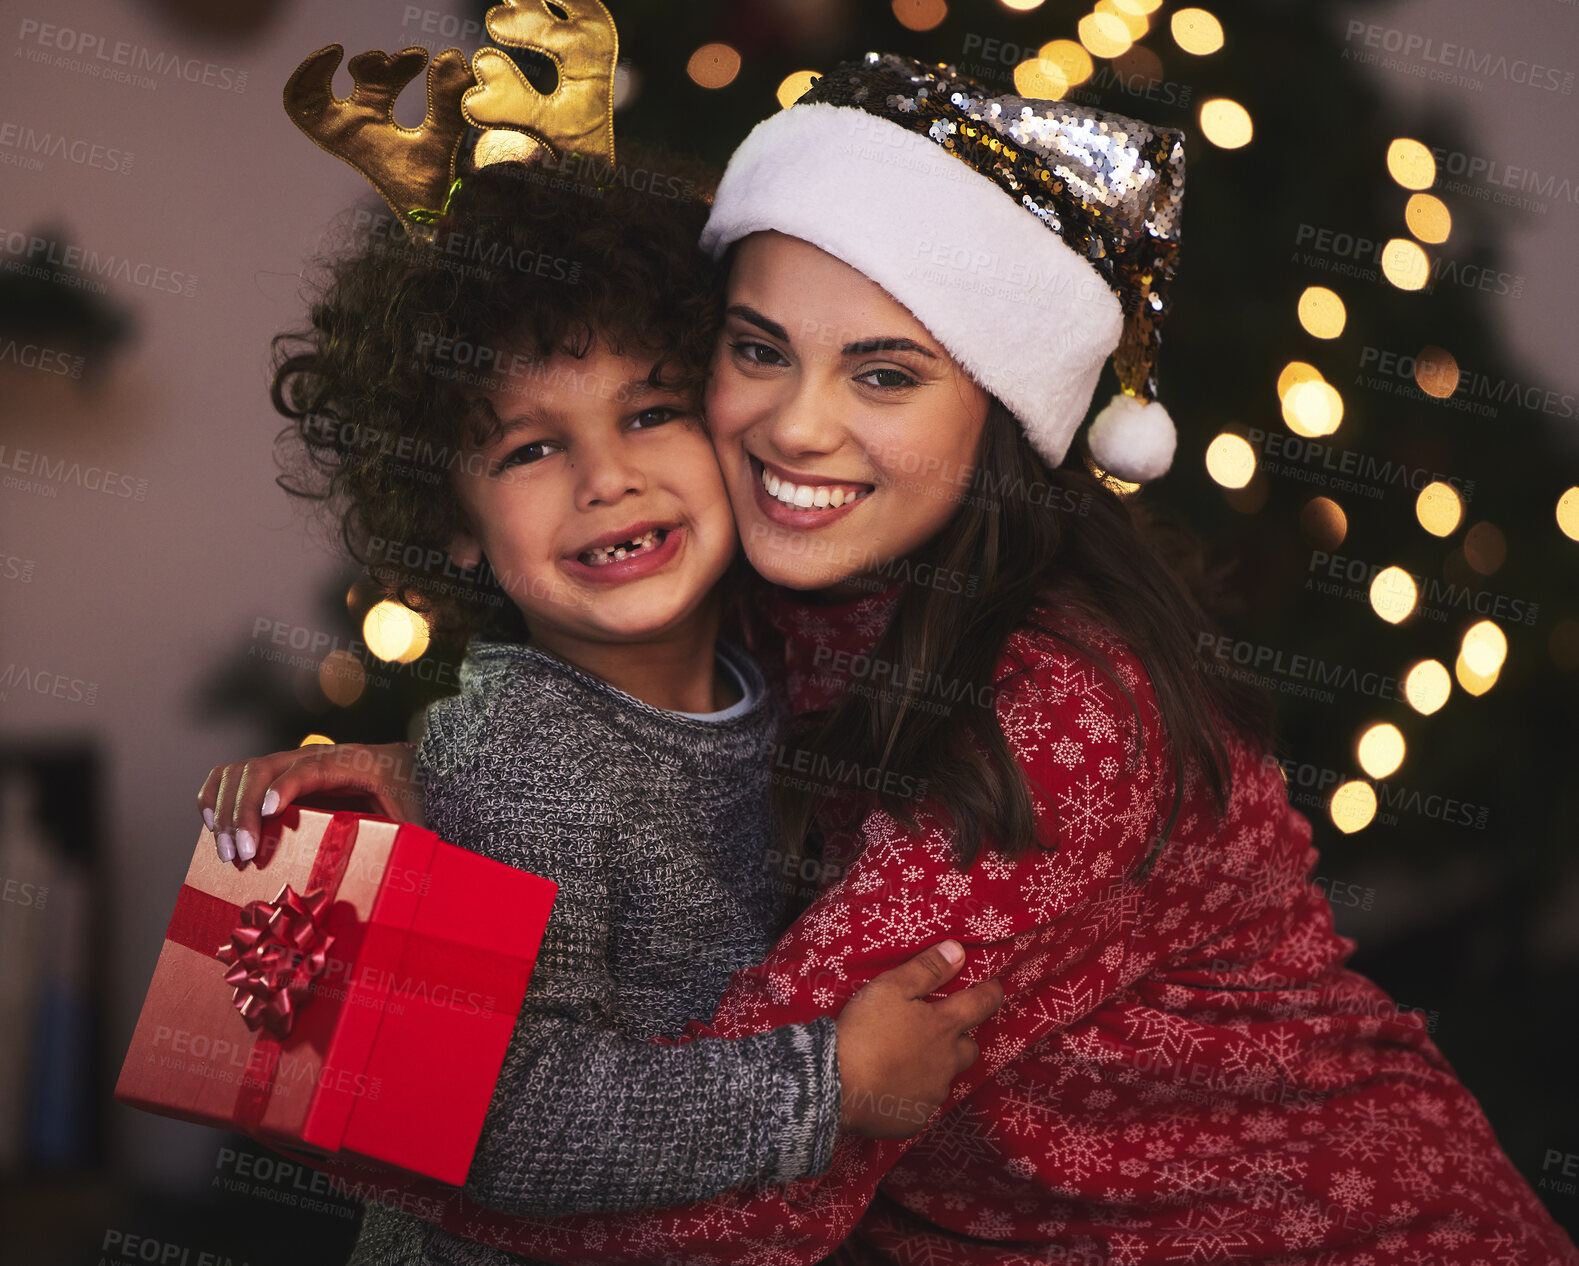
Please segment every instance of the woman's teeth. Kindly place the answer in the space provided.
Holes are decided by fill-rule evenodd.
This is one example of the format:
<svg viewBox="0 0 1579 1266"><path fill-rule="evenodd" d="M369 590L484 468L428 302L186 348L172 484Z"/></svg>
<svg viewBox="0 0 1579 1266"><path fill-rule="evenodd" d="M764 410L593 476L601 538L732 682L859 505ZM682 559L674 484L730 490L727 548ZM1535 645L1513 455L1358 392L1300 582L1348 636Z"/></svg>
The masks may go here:
<svg viewBox="0 0 1579 1266"><path fill-rule="evenodd" d="M762 474L762 483L769 495L784 504L803 509L834 508L863 499L873 490L849 485L797 485L781 479L764 467Z"/></svg>
<svg viewBox="0 0 1579 1266"><path fill-rule="evenodd" d="M653 529L632 540L608 547L596 547L583 551L579 557L582 562L592 566L601 566L618 562L656 547L666 534L663 530Z"/></svg>

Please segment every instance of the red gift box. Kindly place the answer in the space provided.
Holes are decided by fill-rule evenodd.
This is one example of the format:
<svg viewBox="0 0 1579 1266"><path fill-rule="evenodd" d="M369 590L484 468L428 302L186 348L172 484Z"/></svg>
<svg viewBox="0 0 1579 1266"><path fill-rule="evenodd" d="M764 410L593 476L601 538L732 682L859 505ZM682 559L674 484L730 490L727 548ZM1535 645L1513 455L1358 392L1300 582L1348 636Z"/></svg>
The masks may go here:
<svg viewBox="0 0 1579 1266"><path fill-rule="evenodd" d="M325 812L293 806L267 821L253 863L219 862L211 832L202 831L114 1095L148 1111L243 1132L269 1143L327 1153L351 1153L458 1185L464 1182L557 889L555 883L443 842L429 830L361 813Z"/></svg>

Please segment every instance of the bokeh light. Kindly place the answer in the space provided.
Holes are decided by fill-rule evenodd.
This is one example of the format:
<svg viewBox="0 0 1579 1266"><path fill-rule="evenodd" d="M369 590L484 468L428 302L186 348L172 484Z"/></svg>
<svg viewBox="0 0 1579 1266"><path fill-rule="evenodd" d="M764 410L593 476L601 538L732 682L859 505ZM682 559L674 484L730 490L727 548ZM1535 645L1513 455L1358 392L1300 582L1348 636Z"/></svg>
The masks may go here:
<svg viewBox="0 0 1579 1266"><path fill-rule="evenodd" d="M776 98L781 108L787 108L795 103L812 85L819 76L820 72L809 70L794 71L783 79L776 90Z"/></svg>
<svg viewBox="0 0 1579 1266"><path fill-rule="evenodd" d="M335 740L325 735L314 732L307 735L301 740L298 746L303 747L311 745L333 745Z"/></svg>
<svg viewBox="0 0 1579 1266"><path fill-rule="evenodd" d="M1482 576L1491 576L1505 563L1507 550L1506 539L1502 531L1491 522L1483 521L1472 526L1466 534L1463 544L1464 557L1469 566Z"/></svg>
<svg viewBox="0 0 1579 1266"><path fill-rule="evenodd" d="M709 89L720 89L732 83L739 73L741 62L740 54L730 45L723 43L709 43L698 48L691 56L687 64L687 75L701 87Z"/></svg>
<svg viewBox="0 0 1579 1266"><path fill-rule="evenodd" d="M925 31L933 29L946 18L948 11L946 0L892 0L892 10L899 23L912 31Z"/></svg>
<svg viewBox="0 0 1579 1266"><path fill-rule="evenodd" d="M1460 653L1462 660L1473 673L1483 676L1493 676L1499 671L1505 660L1508 646L1506 636L1498 625L1488 619L1479 621L1468 629L1463 636Z"/></svg>
<svg viewBox="0 0 1579 1266"><path fill-rule="evenodd" d="M1345 512L1337 502L1327 496L1315 496L1305 503L1300 512L1300 527L1306 536L1316 547L1330 552L1342 543L1347 533L1347 518Z"/></svg>
<svg viewBox="0 0 1579 1266"><path fill-rule="evenodd" d="M1426 659L1415 664L1405 676L1404 685L1405 696L1411 707L1423 715L1431 715L1443 706L1451 693L1451 677L1446 667L1438 659Z"/></svg>
<svg viewBox="0 0 1579 1266"><path fill-rule="evenodd" d="M1324 381L1323 375L1312 365L1303 361L1290 361L1280 373L1277 384L1277 390L1280 403L1296 383L1307 381Z"/></svg>
<svg viewBox="0 0 1579 1266"><path fill-rule="evenodd" d="M1026 12L1036 9L1042 4L1044 0L1000 0L1004 7L1017 12Z"/></svg>
<svg viewBox="0 0 1579 1266"><path fill-rule="evenodd" d="M1318 437L1334 433L1342 422L1344 407L1342 397L1335 388L1324 380L1314 379L1295 383L1283 396L1283 415L1285 422L1294 433L1306 437Z"/></svg>
<svg viewBox="0 0 1579 1266"><path fill-rule="evenodd" d="M1558 499L1556 507L1556 520L1561 531L1571 539L1579 540L1579 486L1573 486L1564 491Z"/></svg>
<svg viewBox="0 0 1579 1266"><path fill-rule="evenodd" d="M1158 85L1163 81L1165 73L1161 59L1152 49L1141 43L1136 43L1124 53L1111 60L1113 68L1133 91L1145 91L1144 86Z"/></svg>
<svg viewBox="0 0 1579 1266"><path fill-rule="evenodd" d="M1446 537L1456 529L1461 521L1463 510L1462 502L1456 490L1449 484L1443 481L1433 481L1422 489L1416 500L1416 513L1418 521L1426 531L1437 537Z"/></svg>
<svg viewBox="0 0 1579 1266"><path fill-rule="evenodd" d="M1032 58L1017 64L1013 73L1013 80L1016 92L1021 96L1034 99L1060 100L1071 85L1056 64L1040 58Z"/></svg>
<svg viewBox="0 0 1579 1266"><path fill-rule="evenodd" d="M1379 723L1366 728L1357 745L1357 757L1362 769L1373 779L1384 779L1396 771L1402 764L1406 751L1405 740L1396 726L1390 723Z"/></svg>
<svg viewBox="0 0 1579 1266"><path fill-rule="evenodd" d="M1329 814L1335 826L1346 834L1358 831L1369 825L1376 815L1377 802L1374 790L1368 783L1358 780L1349 780L1336 788L1329 804Z"/></svg>
<svg viewBox="0 0 1579 1266"><path fill-rule="evenodd" d="M1131 42L1141 38L1149 31L1149 21L1134 5L1128 4L1121 5L1115 0L1098 0L1094 7L1094 13L1110 15L1117 18L1123 25Z"/></svg>
<svg viewBox="0 0 1579 1266"><path fill-rule="evenodd" d="M1199 118L1203 134L1212 144L1225 149L1238 149L1249 143L1253 137L1253 123L1247 110L1240 104L1228 98L1213 98L1202 103L1199 113Z"/></svg>
<svg viewBox="0 0 1579 1266"><path fill-rule="evenodd" d="M1055 67L1069 85L1074 86L1083 82L1092 75L1094 67L1090 54L1080 43L1066 39L1058 39L1043 45L1038 51L1039 58Z"/></svg>
<svg viewBox="0 0 1579 1266"><path fill-rule="evenodd" d="M1407 239L1394 238L1387 243L1382 252L1382 269L1387 280L1400 289L1413 291L1423 289L1430 277L1430 262L1424 250L1416 243Z"/></svg>
<svg viewBox="0 0 1579 1266"><path fill-rule="evenodd" d="M1473 696L1483 695L1495 684L1501 669L1488 673L1479 673L1472 668L1461 653L1455 663L1455 675L1461 688L1467 693Z"/></svg>
<svg viewBox="0 0 1579 1266"><path fill-rule="evenodd" d="M384 600L374 605L364 618L362 626L363 640L372 654L387 662L410 663L420 657L429 646L429 629L422 617L403 604L392 600Z"/></svg>
<svg viewBox="0 0 1579 1266"><path fill-rule="evenodd" d="M1378 616L1390 623L1399 623L1414 610L1418 597L1418 589L1412 577L1402 567L1388 566L1380 571L1372 581L1369 592L1370 603Z"/></svg>
<svg viewBox="0 0 1579 1266"><path fill-rule="evenodd" d="M349 707L359 699L366 686L366 672L360 660L346 649L338 649L329 653L320 663L318 671L318 684L325 697L339 707Z"/></svg>
<svg viewBox="0 0 1579 1266"><path fill-rule="evenodd" d="M1126 51L1134 41L1124 21L1113 13L1094 12L1081 18L1077 26L1077 33L1081 43L1094 56L1106 58L1116 57Z"/></svg>
<svg viewBox="0 0 1579 1266"><path fill-rule="evenodd" d="M1415 356L1414 377L1417 384L1426 394L1442 399L1450 398L1457 389L1460 379L1460 370L1455 358L1445 349L1432 345L1427 345Z"/></svg>
<svg viewBox="0 0 1579 1266"><path fill-rule="evenodd" d="M1395 181L1407 189L1416 190L1428 189L1434 183L1436 172L1435 161L1429 149L1419 141L1409 138L1398 138L1390 143L1386 157L1388 171Z"/></svg>
<svg viewBox="0 0 1579 1266"><path fill-rule="evenodd" d="M1452 219L1449 209L1439 198L1427 193L1415 193L1410 197L1405 210L1405 223L1411 233L1422 242L1437 244L1447 241L1451 231Z"/></svg>
<svg viewBox="0 0 1579 1266"><path fill-rule="evenodd" d="M1306 332L1319 339L1333 339L1339 337L1343 331L1346 321L1346 310L1342 299L1333 291L1325 287L1312 286L1305 289L1298 302L1298 318Z"/></svg>
<svg viewBox="0 0 1579 1266"><path fill-rule="evenodd" d="M1223 487L1233 489L1242 488L1249 483L1256 470L1257 456L1253 447L1241 436L1225 432L1215 437L1206 450L1205 461L1208 473L1213 480Z"/></svg>
<svg viewBox="0 0 1579 1266"><path fill-rule="evenodd" d="M1173 14L1170 27L1174 40L1183 51L1196 55L1208 55L1221 49L1224 44L1224 32L1221 24L1216 17L1204 9L1191 7L1179 10Z"/></svg>

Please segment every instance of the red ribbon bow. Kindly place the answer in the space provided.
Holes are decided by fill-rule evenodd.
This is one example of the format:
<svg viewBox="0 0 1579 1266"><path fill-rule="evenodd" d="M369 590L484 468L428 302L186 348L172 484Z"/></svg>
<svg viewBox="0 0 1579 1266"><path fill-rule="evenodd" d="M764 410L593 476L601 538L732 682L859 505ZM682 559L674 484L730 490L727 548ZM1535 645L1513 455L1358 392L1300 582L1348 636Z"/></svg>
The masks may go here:
<svg viewBox="0 0 1579 1266"><path fill-rule="evenodd" d="M232 930L230 943L219 947L216 956L230 968L223 979L235 989L233 1001L251 1031L265 1028L278 1040L288 1036L312 979L322 973L327 963L327 950L336 938L326 934L321 925L331 894L322 888L300 897L287 883L272 903L256 899L243 907L239 924Z"/></svg>

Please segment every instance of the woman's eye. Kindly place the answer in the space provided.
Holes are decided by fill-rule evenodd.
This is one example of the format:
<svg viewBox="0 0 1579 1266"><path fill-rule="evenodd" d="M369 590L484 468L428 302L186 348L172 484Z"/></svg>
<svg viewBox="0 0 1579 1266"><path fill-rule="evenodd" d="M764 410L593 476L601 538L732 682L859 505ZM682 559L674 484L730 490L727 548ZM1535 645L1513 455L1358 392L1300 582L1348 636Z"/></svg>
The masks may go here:
<svg viewBox="0 0 1579 1266"><path fill-rule="evenodd" d="M672 406L656 406L643 410L634 417L633 422L641 429L650 429L673 420L683 415L683 411Z"/></svg>
<svg viewBox="0 0 1579 1266"><path fill-rule="evenodd" d="M763 343L747 340L740 340L730 344L731 348L743 359L752 364L778 366L788 362L777 349Z"/></svg>
<svg viewBox="0 0 1579 1266"><path fill-rule="evenodd" d="M858 376L857 380L882 389L895 389L915 386L918 382L913 376L899 369L885 367L870 370Z"/></svg>

